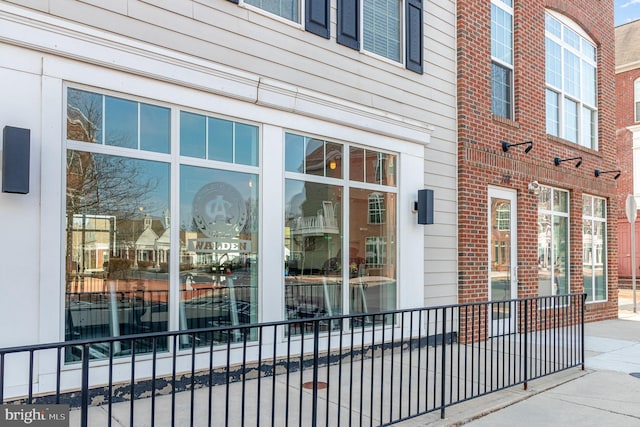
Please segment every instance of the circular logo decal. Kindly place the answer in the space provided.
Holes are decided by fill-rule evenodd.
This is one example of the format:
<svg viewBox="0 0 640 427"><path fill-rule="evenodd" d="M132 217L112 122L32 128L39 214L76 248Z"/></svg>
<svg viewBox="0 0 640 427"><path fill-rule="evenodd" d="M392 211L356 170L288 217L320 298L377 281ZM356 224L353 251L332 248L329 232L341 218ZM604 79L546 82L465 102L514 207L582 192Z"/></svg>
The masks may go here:
<svg viewBox="0 0 640 427"><path fill-rule="evenodd" d="M206 235L211 238L227 236L235 236L243 229L246 224L248 216L246 206L239 191L234 187L221 181L204 185L196 194L193 201L193 214L194 220L198 228Z"/></svg>

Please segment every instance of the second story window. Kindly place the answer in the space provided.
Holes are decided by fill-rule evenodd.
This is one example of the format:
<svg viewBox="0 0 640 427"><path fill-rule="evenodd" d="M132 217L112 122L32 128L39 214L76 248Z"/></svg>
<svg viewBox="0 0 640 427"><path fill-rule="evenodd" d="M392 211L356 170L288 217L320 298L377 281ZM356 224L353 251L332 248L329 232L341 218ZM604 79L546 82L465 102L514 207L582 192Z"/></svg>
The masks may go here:
<svg viewBox="0 0 640 427"><path fill-rule="evenodd" d="M492 68L491 72L492 90L492 113L497 116L512 119L513 114L513 15L512 0L493 0L491 6L491 50Z"/></svg>
<svg viewBox="0 0 640 427"><path fill-rule="evenodd" d="M580 27L562 15L547 11L545 31L546 53L546 123L547 133L567 140L591 149L597 149L597 142L596 59L596 49L594 44Z"/></svg>
<svg viewBox="0 0 640 427"><path fill-rule="evenodd" d="M276 15L294 22L300 22L299 9L299 0L244 0L244 3L254 6Z"/></svg>
<svg viewBox="0 0 640 427"><path fill-rule="evenodd" d="M422 0L337 0L337 31L336 36L337 42L353 49L370 52L395 62L403 63L407 69L422 74L423 70L423 21Z"/></svg>

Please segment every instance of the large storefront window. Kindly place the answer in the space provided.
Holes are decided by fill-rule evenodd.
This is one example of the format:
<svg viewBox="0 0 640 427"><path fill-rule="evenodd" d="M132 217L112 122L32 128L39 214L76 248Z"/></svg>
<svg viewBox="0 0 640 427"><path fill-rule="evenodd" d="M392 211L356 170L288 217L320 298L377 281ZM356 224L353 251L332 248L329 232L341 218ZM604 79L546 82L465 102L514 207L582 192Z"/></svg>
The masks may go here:
<svg viewBox="0 0 640 427"><path fill-rule="evenodd" d="M329 316L344 313L343 302L348 292L348 313L367 313L396 308L396 230L395 155L354 147L293 134L286 134L285 166L287 173L285 184L285 290L286 318L292 319ZM350 180L344 179L343 165L348 165ZM343 217L343 208L348 208L348 218Z"/></svg>
<svg viewBox="0 0 640 427"><path fill-rule="evenodd" d="M171 308L178 306L179 329L245 324L257 322L257 298L258 126L180 111L174 108L69 88L67 92L66 233L65 328L66 340L127 335L168 330ZM179 256L179 280L175 284L171 280L172 254ZM152 351L151 341L137 340L136 352ZM91 353L94 358L108 357L110 349L96 346ZM196 338L201 345L228 338L209 335ZM116 357L131 351L124 344L116 343L113 350ZM179 178L177 194L170 194L172 176ZM177 221L176 231L179 242L172 238L172 220ZM72 351L67 354L67 361L76 360L78 355ZM166 342L157 341L156 350L166 349ZM177 125L171 117L179 117L179 131L171 132ZM177 218L170 207L178 204ZM173 157L171 152L180 152L182 157ZM171 135L179 135L178 141L172 140Z"/></svg>
<svg viewBox="0 0 640 427"><path fill-rule="evenodd" d="M607 299L606 276L606 200L601 198L584 195L583 198L583 277L584 291L587 295L587 301L604 301Z"/></svg>
<svg viewBox="0 0 640 427"><path fill-rule="evenodd" d="M566 294L570 292L569 279L569 249L568 245L569 239L569 193L563 190L542 186L538 201L538 291L540 296Z"/></svg>

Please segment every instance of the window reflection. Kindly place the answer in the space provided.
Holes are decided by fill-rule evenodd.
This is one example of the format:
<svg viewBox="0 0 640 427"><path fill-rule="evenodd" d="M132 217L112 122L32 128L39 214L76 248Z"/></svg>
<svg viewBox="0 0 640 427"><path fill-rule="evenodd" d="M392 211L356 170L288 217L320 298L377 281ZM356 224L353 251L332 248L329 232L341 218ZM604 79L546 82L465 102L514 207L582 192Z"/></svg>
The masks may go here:
<svg viewBox="0 0 640 427"><path fill-rule="evenodd" d="M342 199L342 187L331 185L287 179L285 185L285 297L286 319L301 319L342 314L342 270L344 262L341 249L342 224L340 210Z"/></svg>
<svg viewBox="0 0 640 427"><path fill-rule="evenodd" d="M180 194L180 329L190 329L237 325L257 322L257 267L258 233L257 216L258 204L257 189L257 175L182 165L180 172L181 179ZM241 338L240 331L232 331L233 337L207 334L197 334L198 345L207 345L213 342L224 342L228 339L237 340ZM182 345L191 345L186 340Z"/></svg>
<svg viewBox="0 0 640 427"><path fill-rule="evenodd" d="M69 150L67 154L66 243L65 316L66 340L116 336L168 330L168 257L170 240L169 185L169 165L163 163ZM107 357L109 349L97 347L92 350L92 357ZM150 351L151 342L136 342L138 352ZM131 350L118 342L114 349L116 356ZM78 355L70 351L66 356L68 361L77 360ZM160 349L166 349L166 344L159 341Z"/></svg>
<svg viewBox="0 0 640 427"><path fill-rule="evenodd" d="M587 301L602 301L607 299L606 278L606 203L604 199L584 195L583 200L583 279L584 291L587 295Z"/></svg>

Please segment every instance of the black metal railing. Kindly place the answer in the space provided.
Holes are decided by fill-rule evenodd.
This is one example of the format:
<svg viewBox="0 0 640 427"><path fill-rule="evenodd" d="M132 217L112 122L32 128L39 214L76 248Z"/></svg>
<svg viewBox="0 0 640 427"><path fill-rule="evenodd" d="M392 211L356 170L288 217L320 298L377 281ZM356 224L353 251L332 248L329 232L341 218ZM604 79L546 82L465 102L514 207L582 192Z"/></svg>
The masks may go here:
<svg viewBox="0 0 640 427"><path fill-rule="evenodd" d="M170 332L162 332L0 349L0 403L70 404L72 425L112 425L112 419L134 425L179 425L362 426L387 425L438 410L443 418L447 407L503 389L545 376L584 364L584 294L567 295L338 316ZM91 355L91 347L98 345L108 350L103 360ZM80 358L74 363L64 355L71 350ZM125 354L116 354L116 347L129 349Z"/></svg>

